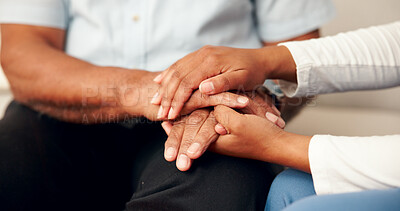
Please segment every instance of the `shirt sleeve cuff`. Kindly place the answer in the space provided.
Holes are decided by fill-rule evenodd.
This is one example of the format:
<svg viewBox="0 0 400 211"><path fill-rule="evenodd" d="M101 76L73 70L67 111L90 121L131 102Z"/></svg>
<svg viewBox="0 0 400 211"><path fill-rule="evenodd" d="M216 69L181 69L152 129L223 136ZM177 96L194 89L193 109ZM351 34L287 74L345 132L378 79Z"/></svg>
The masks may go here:
<svg viewBox="0 0 400 211"><path fill-rule="evenodd" d="M46 6L42 5L40 6L36 6L32 4L27 5L23 5L15 3L8 3L4 2L0 7L0 23L16 24L20 24L40 26L56 28L65 29L67 26L67 16L65 13L65 8L62 7L66 5L60 3L56 5Z"/></svg>
<svg viewBox="0 0 400 211"><path fill-rule="evenodd" d="M308 58L302 48L296 45L297 42L287 42L279 44L279 46L284 46L288 48L291 53L296 65L297 79L297 84L295 83L285 81L281 80L279 82L280 87L284 94L288 97L302 97L311 96L317 94L311 89L310 82L310 74L313 64L312 60Z"/></svg>
<svg viewBox="0 0 400 211"><path fill-rule="evenodd" d="M325 142L329 135L314 135L310 142L308 156L309 154L309 159L310 167L314 185L314 188L317 195L327 194L331 193L332 188L332 184L330 180L331 176L329 173L326 160L324 158L326 155Z"/></svg>
<svg viewBox="0 0 400 211"><path fill-rule="evenodd" d="M262 40L266 42L274 42L291 39L298 36L306 34L319 28L323 24L327 22L333 18L336 14L335 9L332 5L328 5L323 8L319 8L307 14L302 17L297 17L296 19L292 19L284 21L275 21L277 22L268 21L263 23L261 19L259 25L259 33Z"/></svg>

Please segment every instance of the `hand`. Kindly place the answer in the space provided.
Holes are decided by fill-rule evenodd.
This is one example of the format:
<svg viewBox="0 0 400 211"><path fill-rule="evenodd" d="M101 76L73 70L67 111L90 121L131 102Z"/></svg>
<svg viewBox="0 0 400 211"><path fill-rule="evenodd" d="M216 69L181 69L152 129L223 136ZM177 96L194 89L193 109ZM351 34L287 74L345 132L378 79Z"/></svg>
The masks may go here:
<svg viewBox="0 0 400 211"><path fill-rule="evenodd" d="M255 115L241 114L225 106L217 106L214 111L214 114L218 123L214 128L220 135L218 139L210 148L215 152L231 156L253 159L280 164L295 168L309 172L308 148L311 137L304 136L288 133L268 120Z"/></svg>
<svg viewBox="0 0 400 211"><path fill-rule="evenodd" d="M194 90L200 87L200 91L205 94L215 94L230 90L241 88L247 90L251 90L258 85L262 84L265 80L267 75L264 71L265 67L260 53L260 49L242 49L223 47L205 46L199 50L188 55L175 63L155 79L156 82L161 83L160 91L155 97L152 103L163 106L160 114L160 118L175 119L179 114L184 104L189 98ZM212 80L207 80L200 84L203 80L215 76Z"/></svg>
<svg viewBox="0 0 400 211"><path fill-rule="evenodd" d="M189 100L184 106L182 110L182 114L185 115L198 108L202 108L206 107L220 105L224 105L233 108L239 109L241 113L249 114L253 114L265 118L267 114L274 114L275 117L277 117L273 122L280 127L283 128L285 127L285 122L280 116L280 112L275 106L272 101L271 97L265 92L263 87L258 88L258 89L251 92L248 92L236 94L229 92L224 92L219 94L211 95L206 95L202 94L198 91L195 92ZM239 101L243 102L242 104L238 103Z"/></svg>
<svg viewBox="0 0 400 211"><path fill-rule="evenodd" d="M138 116L144 116L152 121L161 120L157 117L161 106L150 103L152 96L159 90L159 85L153 82L152 80L157 73L143 71L140 82L138 84L137 79L131 79L135 81L127 84L135 84L135 87L122 87L119 99L121 105L125 108L125 112L129 114L138 113ZM216 96L207 96L202 94L197 90L189 99L181 113L183 115L189 114L195 110L201 108L212 107L218 105L225 105L234 108L245 108L248 104L250 100L246 97L227 92ZM162 120L167 120L164 117Z"/></svg>
<svg viewBox="0 0 400 211"><path fill-rule="evenodd" d="M182 118L174 122L164 122L161 124L169 137L166 142L165 147L165 159L168 161L174 161L178 156L177 166L181 171L185 171L189 169L193 160L199 158L206 150L211 143L213 143L218 136L214 130L216 123L212 110L206 119L206 115L204 109L194 111L191 115ZM260 91L255 93L247 93L243 95L248 97L250 100L248 104L245 108L240 109L241 112L258 115L264 118L266 113L273 115L276 118L274 122L281 128L285 127L285 122L279 117L274 115L279 115L279 111L274 106L271 102L271 98L266 94ZM205 95L206 98L215 98L215 101L234 99L235 96L241 96L231 93L223 93L211 96ZM228 95L231 98L227 98Z"/></svg>
<svg viewBox="0 0 400 211"><path fill-rule="evenodd" d="M164 156L166 160L171 162L177 159L176 165L179 170L186 171L191 167L193 159L197 159L207 150L208 146L218 138L218 134L214 130L215 125L217 124L213 113L210 109L199 109L187 116L181 118L173 123L169 122L163 122L162 125L168 136L168 138L165 144L165 149Z"/></svg>
<svg viewBox="0 0 400 211"><path fill-rule="evenodd" d="M199 88L202 93L207 94L214 94L236 89L253 90L259 85L263 83L266 78L275 79L281 79L289 81L296 82L296 65L288 49L283 46L273 47L269 47L258 49L241 49L224 47L206 46L199 50L188 55L177 62L161 74L156 77L154 81L161 84L161 89L154 97L152 103L159 105L163 107L160 111L160 118L164 118L173 119L177 117L181 109L193 91Z"/></svg>

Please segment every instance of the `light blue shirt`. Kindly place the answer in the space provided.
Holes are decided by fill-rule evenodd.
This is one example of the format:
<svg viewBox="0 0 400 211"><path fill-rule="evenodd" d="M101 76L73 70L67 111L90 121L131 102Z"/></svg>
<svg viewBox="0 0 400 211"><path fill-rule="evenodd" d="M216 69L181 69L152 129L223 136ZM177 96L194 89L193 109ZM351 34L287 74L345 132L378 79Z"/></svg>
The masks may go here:
<svg viewBox="0 0 400 211"><path fill-rule="evenodd" d="M247 48L258 48L262 46L262 41L275 41L284 40L301 35L314 30L334 16L334 8L331 0L0 0L0 23L12 23L34 25L67 29L66 53L74 57L102 66L113 66L142 69L153 71L163 70L185 55L205 45L214 45Z"/></svg>

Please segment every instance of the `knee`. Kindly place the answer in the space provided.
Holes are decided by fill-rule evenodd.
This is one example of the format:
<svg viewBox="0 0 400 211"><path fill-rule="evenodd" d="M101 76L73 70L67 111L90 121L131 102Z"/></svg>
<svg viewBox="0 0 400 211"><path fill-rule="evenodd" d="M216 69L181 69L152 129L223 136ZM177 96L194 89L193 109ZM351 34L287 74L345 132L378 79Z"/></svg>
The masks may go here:
<svg viewBox="0 0 400 211"><path fill-rule="evenodd" d="M314 195L315 193L311 175L297 170L292 169L288 169L278 175L274 180L271 186L267 201L266 210L280 210L287 206L295 201L310 195Z"/></svg>

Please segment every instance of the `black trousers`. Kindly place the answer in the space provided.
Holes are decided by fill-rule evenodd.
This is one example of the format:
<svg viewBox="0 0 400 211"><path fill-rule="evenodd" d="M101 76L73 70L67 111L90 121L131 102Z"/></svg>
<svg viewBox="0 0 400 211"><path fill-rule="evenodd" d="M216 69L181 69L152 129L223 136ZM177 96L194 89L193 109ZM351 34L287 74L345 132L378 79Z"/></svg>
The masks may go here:
<svg viewBox="0 0 400 211"><path fill-rule="evenodd" d="M180 172L175 165L164 160L163 155L164 143L167 138L158 122L141 123L129 128L118 124L84 125L65 123L34 111L13 101L7 109L5 116L0 122L0 210L163 210L263 210L270 184L274 176L269 165L261 162L228 157L208 152L195 162L189 172Z"/></svg>

